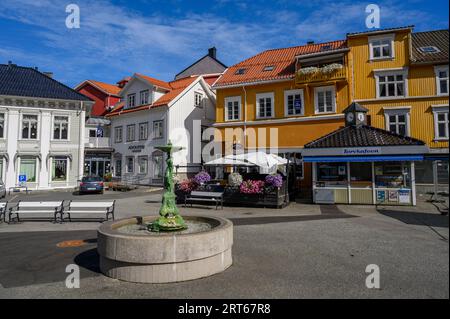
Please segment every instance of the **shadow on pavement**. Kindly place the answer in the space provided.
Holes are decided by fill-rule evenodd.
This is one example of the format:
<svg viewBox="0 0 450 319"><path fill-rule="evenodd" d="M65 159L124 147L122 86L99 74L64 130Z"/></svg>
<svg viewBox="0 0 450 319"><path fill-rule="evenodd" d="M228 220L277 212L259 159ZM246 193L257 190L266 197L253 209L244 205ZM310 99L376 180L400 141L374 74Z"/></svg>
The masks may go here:
<svg viewBox="0 0 450 319"><path fill-rule="evenodd" d="M449 217L447 216L429 213L423 213L403 211L394 211L390 210L376 209L379 213L388 217L396 219L406 224L427 226L449 228Z"/></svg>
<svg viewBox="0 0 450 319"><path fill-rule="evenodd" d="M264 217L242 218L229 218L235 226L248 225L254 225L276 223L284 223L306 221L324 220L331 219L335 219L350 218L359 217L353 215L342 213L337 214L315 215L291 216L276 216Z"/></svg>
<svg viewBox="0 0 450 319"><path fill-rule="evenodd" d="M99 262L99 256L97 250L97 248L93 248L83 252L76 256L75 256L74 260L75 264L88 270L96 273L100 273Z"/></svg>

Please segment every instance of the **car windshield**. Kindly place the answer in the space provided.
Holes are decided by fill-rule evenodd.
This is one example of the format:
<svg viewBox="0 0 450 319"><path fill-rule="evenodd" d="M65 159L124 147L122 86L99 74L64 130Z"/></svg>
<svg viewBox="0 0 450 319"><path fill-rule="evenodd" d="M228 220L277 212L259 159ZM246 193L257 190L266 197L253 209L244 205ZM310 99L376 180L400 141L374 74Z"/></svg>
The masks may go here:
<svg viewBox="0 0 450 319"><path fill-rule="evenodd" d="M90 177L83 177L82 182L100 182L102 181L101 177L92 176Z"/></svg>

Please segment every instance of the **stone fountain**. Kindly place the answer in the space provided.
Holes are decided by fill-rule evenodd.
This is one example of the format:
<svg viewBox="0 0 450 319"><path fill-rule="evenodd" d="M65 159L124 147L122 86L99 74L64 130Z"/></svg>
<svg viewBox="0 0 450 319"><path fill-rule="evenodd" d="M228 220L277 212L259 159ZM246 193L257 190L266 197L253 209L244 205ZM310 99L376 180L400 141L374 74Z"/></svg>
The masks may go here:
<svg viewBox="0 0 450 319"><path fill-rule="evenodd" d="M232 265L233 224L229 220L219 217L193 216L182 217L176 205L176 197L174 190L172 154L182 148L174 146L170 143L156 148L166 153L166 170L164 176L164 192L158 216L141 216L106 222L101 225L98 230L98 250L100 257L100 268L103 274L116 279L133 282L146 283L166 283L190 280L209 276L223 271Z"/></svg>

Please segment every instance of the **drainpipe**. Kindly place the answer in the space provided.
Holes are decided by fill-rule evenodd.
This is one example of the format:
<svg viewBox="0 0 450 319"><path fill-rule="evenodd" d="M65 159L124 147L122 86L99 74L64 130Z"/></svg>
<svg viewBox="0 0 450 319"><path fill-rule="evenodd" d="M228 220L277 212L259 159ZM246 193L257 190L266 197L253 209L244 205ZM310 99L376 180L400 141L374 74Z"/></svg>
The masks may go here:
<svg viewBox="0 0 450 319"><path fill-rule="evenodd" d="M244 132L243 130L244 134L244 152L247 147L246 136L246 131L247 113L247 93L245 87L246 86L243 86L244 96Z"/></svg>

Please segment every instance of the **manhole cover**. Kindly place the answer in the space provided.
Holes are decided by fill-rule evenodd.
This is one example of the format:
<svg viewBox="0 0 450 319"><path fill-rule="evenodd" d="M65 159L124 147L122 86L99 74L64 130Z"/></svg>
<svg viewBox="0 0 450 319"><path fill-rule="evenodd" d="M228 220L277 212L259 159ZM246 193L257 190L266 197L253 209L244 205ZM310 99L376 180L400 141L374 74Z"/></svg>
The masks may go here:
<svg viewBox="0 0 450 319"><path fill-rule="evenodd" d="M56 246L60 248L73 247L80 247L86 245L86 241L82 240L70 240L68 241L64 241L59 243L58 242Z"/></svg>

